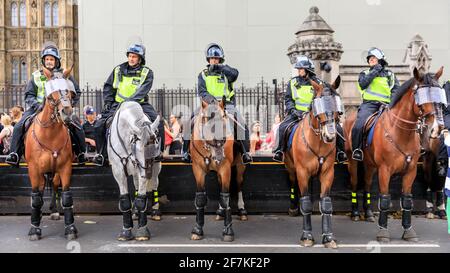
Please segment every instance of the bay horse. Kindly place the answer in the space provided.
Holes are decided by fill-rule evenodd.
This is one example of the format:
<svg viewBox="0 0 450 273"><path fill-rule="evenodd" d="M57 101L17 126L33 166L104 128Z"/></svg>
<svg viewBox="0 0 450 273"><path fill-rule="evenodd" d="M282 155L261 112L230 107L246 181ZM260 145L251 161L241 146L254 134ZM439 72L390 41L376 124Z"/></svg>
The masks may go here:
<svg viewBox="0 0 450 273"><path fill-rule="evenodd" d="M427 186L426 199L426 207L427 211L426 216L427 219L435 219L435 213L434 206L436 206L436 215L440 218L446 220L447 218L445 207L444 193L445 177L440 177L437 173L437 160L439 153L441 138L433 138L428 134L427 126L423 124L420 127L420 133L421 145L424 151L422 156L423 160L423 173L425 182Z"/></svg>
<svg viewBox="0 0 450 273"><path fill-rule="evenodd" d="M379 242L390 242L390 235L388 228L388 211L391 205L391 197L389 193L389 184L392 176L398 174L402 176L402 194L400 202L402 210L402 225L404 229L402 239L408 241L418 241L418 237L411 224L411 213L413 206L412 186L417 172L417 164L420 154L419 135L417 131L420 120L428 126L429 134L436 139L443 127L443 117L441 103L444 103L445 95L437 82L443 72L443 67L434 75L428 73L423 75L415 68L413 72L414 77L404 83L396 92L395 97L388 107L384 109L373 129L373 140L370 146L365 145L364 154L363 168L358 168L358 162L353 160L351 156L351 131L356 118L356 112L349 114L344 124L344 129L347 141L346 146L346 152L349 158L349 167L352 191L357 192L358 177L363 177L365 192L370 192L373 176L378 170L379 196L378 207L380 211L378 222L379 230L376 237ZM365 207L366 215L371 212L370 203Z"/></svg>
<svg viewBox="0 0 450 273"><path fill-rule="evenodd" d="M191 233L191 240L199 240L203 239L203 232L205 208L207 201L205 182L205 176L211 171L216 172L221 191L219 199L220 209L224 210L223 216L224 224L224 228L222 234L223 241L231 243L234 239L234 232L232 228L232 218L230 204L230 184L232 173L232 167L235 166L237 171L236 176L239 188L243 181L243 175L245 171L245 166L243 163L234 139L232 120L227 114L225 110L225 97L221 100L209 104L202 100L202 105L199 114L194 117L194 123L190 145L191 156L192 160L192 168L196 183L195 207L196 209L196 223Z"/></svg>
<svg viewBox="0 0 450 273"><path fill-rule="evenodd" d="M45 99L42 111L37 114L25 136L25 159L28 164L28 173L31 183L31 205L32 209L31 216L31 227L29 233L29 239L33 241L41 239L42 233L40 226L42 216L43 196L46 180L45 175L50 176L50 181L53 186L53 192L56 193L60 185L62 186L61 203L64 211L65 227L65 235L68 240L76 239L78 232L74 224L73 207L73 196L70 190L72 169L72 145L69 130L66 124L70 123L73 111L72 106L72 101L75 95L75 89L73 84L68 78L73 67L60 73L59 71L52 72L44 68L43 72L47 80L45 87Z"/></svg>
<svg viewBox="0 0 450 273"><path fill-rule="evenodd" d="M153 188L155 183L154 176L158 175L161 168L161 163L154 160L159 154L159 142L156 134L160 118L159 114L153 124L150 120L144 113L140 104L133 101L125 101L119 105L114 115L107 137L107 147L108 157L110 161L113 175L119 187L120 192L119 203L119 209L123 215L123 227L117 239L120 241L128 241L134 239L138 241L146 241L150 239L150 232L147 226L148 191ZM130 193L128 187L128 176L132 176L137 195L134 200L134 206L137 210L138 218L138 228L135 235L133 233L132 205Z"/></svg>
<svg viewBox="0 0 450 273"><path fill-rule="evenodd" d="M291 184L297 182L301 194L300 203L300 210L303 215L303 232L300 241L300 245L308 247L313 246L314 242L312 231L311 217L313 209L313 205L309 191L309 182L311 177L319 177L321 187L319 208L322 214L322 243L327 248L337 248L337 244L332 232L331 219L333 210L330 193L334 178L334 165L336 153L336 123L342 110L342 105L336 90L339 86L341 80L339 75L332 85L325 83L319 84L312 80L310 82L314 89L314 98L311 105L311 109L298 124L298 127L294 133L291 149L286 153L285 162Z"/></svg>

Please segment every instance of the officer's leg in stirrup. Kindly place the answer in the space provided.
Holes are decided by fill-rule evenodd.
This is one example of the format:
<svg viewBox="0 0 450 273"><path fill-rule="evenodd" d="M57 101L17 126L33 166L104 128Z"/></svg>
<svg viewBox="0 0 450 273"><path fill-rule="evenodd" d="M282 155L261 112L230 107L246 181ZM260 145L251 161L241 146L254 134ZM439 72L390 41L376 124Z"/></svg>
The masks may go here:
<svg viewBox="0 0 450 273"><path fill-rule="evenodd" d="M446 177L447 173L448 159L447 147L445 146L444 139L443 135L442 135L439 140L440 140L439 153L436 164L437 164L437 170L438 176L442 177Z"/></svg>
<svg viewBox="0 0 450 273"><path fill-rule="evenodd" d="M78 163L81 165L86 164L87 160L85 155L86 151L85 135L81 125L77 119L72 122L76 123L69 126L69 128L71 133L72 141L74 142L75 146L75 154L77 155Z"/></svg>
<svg viewBox="0 0 450 273"><path fill-rule="evenodd" d="M5 160L5 162L9 164L14 166L18 166L21 157L23 153L24 147L25 124L29 117L35 113L30 110L26 111L21 119L14 127L13 133L11 141L10 153Z"/></svg>
<svg viewBox="0 0 450 273"><path fill-rule="evenodd" d="M107 161L106 137L107 124L107 122L109 115L104 117L103 117L97 121L95 125L95 129L96 145L97 153L93 159L93 162L95 165L102 166L106 165Z"/></svg>
<svg viewBox="0 0 450 273"><path fill-rule="evenodd" d="M358 112L357 117L352 130L352 158L357 161L363 161L364 158L362 148L364 124L366 119L366 115L365 112L366 110L363 105L360 106L362 107Z"/></svg>
<svg viewBox="0 0 450 273"><path fill-rule="evenodd" d="M183 130L183 140L182 157L182 161L186 163L191 163L191 158L189 149L190 145L191 137L191 132L193 131L194 123L195 112L192 112L190 119L186 123L185 119L183 122L183 128L189 128L190 130L191 131L185 130Z"/></svg>
<svg viewBox="0 0 450 273"><path fill-rule="evenodd" d="M279 127L278 132L278 144L274 151L273 161L280 162L282 163L284 159L284 152L286 149L286 140L285 142L286 135L286 131L290 124L291 124L298 121L297 117L292 115L288 115L282 122Z"/></svg>
<svg viewBox="0 0 450 273"><path fill-rule="evenodd" d="M338 163L341 163L346 161L347 159L347 157L345 153L345 139L343 138L344 136L343 129L339 123L337 121L336 126L336 127L338 134L336 137L336 151L337 151L336 155L336 159Z"/></svg>

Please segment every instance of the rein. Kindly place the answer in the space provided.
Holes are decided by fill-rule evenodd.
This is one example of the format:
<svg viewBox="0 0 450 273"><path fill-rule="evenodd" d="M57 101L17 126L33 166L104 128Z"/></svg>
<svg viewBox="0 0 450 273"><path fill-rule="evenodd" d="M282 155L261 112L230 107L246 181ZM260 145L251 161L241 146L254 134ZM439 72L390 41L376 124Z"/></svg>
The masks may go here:
<svg viewBox="0 0 450 273"><path fill-rule="evenodd" d="M318 154L320 154L320 146L322 145L319 145L319 151L317 152L314 150L308 142L305 135L304 124L304 122L303 121L301 125L302 127L302 140L305 145L311 153L312 153L317 157L319 164L319 173L322 166L326 159L330 156L333 151L335 147L329 151L326 155L322 156ZM317 135L316 131L314 131L318 129L314 129L311 124L311 116L309 115L307 116L308 120L310 129L312 129L315 134Z"/></svg>

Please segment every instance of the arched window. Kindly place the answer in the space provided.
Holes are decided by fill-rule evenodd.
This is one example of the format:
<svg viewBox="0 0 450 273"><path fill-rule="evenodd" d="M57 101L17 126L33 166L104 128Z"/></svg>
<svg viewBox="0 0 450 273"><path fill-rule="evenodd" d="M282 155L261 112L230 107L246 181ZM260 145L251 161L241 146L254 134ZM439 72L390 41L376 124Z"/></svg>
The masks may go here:
<svg viewBox="0 0 450 273"><path fill-rule="evenodd" d="M18 7L16 2L13 2L11 5L11 24L13 27L17 27L19 26L18 15Z"/></svg>
<svg viewBox="0 0 450 273"><path fill-rule="evenodd" d="M12 84L20 84L19 77L19 61L16 59L14 59L12 65Z"/></svg>
<svg viewBox="0 0 450 273"><path fill-rule="evenodd" d="M20 82L22 84L26 84L28 76L27 65L25 61L26 60L22 60L20 66L20 72L21 70L20 75L21 73Z"/></svg>
<svg viewBox="0 0 450 273"><path fill-rule="evenodd" d="M46 27L50 27L52 22L51 21L51 6L49 2L47 0L44 5L44 24Z"/></svg>
<svg viewBox="0 0 450 273"><path fill-rule="evenodd" d="M26 25L26 6L24 2L21 2L20 5L20 26L25 27Z"/></svg>
<svg viewBox="0 0 450 273"><path fill-rule="evenodd" d="M58 26L59 22L59 13L58 4L56 1L53 5L52 9L53 15L53 26Z"/></svg>

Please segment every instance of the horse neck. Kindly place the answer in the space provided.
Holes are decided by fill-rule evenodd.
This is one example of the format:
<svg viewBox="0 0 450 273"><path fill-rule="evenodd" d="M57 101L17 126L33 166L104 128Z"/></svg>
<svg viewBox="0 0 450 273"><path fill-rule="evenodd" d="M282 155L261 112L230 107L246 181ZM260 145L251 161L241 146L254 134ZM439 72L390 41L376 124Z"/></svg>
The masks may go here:
<svg viewBox="0 0 450 273"><path fill-rule="evenodd" d="M395 106L389 110L398 117L404 120L411 122L418 122L419 116L412 110L415 106L415 100L413 95L412 88L402 96ZM396 126L393 126L397 123L400 123L400 126L409 128L413 129L411 124L407 124L404 122L398 120L394 117L388 112L387 115L391 115L388 122L390 126L393 130L397 130L399 134L410 135L417 132L414 130L407 130L401 129Z"/></svg>
<svg viewBox="0 0 450 273"><path fill-rule="evenodd" d="M305 137L311 145L319 145L321 141L320 135L318 136L313 130L313 129L317 131L320 129L319 125L319 121L315 116L314 118L313 114L311 110L308 114L308 117L303 118L303 126L306 127L305 133Z"/></svg>

